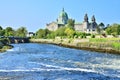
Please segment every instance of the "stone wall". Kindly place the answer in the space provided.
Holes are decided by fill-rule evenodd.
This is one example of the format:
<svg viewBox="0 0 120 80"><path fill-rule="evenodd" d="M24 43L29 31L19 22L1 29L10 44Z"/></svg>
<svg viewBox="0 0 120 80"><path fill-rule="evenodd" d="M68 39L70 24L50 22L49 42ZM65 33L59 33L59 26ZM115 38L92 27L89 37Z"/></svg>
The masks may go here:
<svg viewBox="0 0 120 80"><path fill-rule="evenodd" d="M51 31L54 31L58 29L58 24L55 22L51 22L53 23L47 24L46 28Z"/></svg>

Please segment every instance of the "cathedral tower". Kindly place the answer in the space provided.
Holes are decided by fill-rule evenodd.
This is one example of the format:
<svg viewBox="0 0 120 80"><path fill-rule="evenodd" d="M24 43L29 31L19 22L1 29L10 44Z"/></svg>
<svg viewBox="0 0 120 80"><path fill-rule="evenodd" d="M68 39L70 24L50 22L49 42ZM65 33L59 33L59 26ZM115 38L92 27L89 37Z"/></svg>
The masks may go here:
<svg viewBox="0 0 120 80"><path fill-rule="evenodd" d="M88 15L86 13L84 17L84 22L88 22Z"/></svg>

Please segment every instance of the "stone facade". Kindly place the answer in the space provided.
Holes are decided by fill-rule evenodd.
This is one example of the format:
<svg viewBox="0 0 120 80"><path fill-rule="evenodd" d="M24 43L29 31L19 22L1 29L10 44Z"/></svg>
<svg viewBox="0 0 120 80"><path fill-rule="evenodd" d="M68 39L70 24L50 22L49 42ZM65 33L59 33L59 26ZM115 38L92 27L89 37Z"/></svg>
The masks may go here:
<svg viewBox="0 0 120 80"><path fill-rule="evenodd" d="M58 29L58 25L57 22L54 22L47 24L47 29L51 31L54 31Z"/></svg>
<svg viewBox="0 0 120 80"><path fill-rule="evenodd" d="M76 31L88 33L97 33L96 28L97 30L97 25L96 20L94 15L92 16L91 21L90 23L88 20L88 15L86 14L85 13L84 20L82 23L76 23L74 24L74 28ZM46 28L51 31L55 31L56 30L60 27L65 26L67 24L68 20L69 19L67 13L63 10L65 9L63 9L58 18L56 21L57 22L53 22L46 25Z"/></svg>

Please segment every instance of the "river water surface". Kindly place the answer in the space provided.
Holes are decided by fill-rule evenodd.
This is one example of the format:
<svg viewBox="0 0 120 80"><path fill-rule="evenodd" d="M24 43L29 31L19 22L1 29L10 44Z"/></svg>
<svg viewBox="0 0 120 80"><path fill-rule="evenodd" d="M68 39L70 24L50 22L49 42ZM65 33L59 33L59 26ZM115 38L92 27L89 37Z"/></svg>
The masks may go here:
<svg viewBox="0 0 120 80"><path fill-rule="evenodd" d="M11 44L15 47L14 48L9 50L6 52L0 54L0 80L120 80L120 55L109 54L103 53L92 52L88 51L80 50L73 49L61 47L55 45L47 44L42 44L31 43L27 44Z"/></svg>

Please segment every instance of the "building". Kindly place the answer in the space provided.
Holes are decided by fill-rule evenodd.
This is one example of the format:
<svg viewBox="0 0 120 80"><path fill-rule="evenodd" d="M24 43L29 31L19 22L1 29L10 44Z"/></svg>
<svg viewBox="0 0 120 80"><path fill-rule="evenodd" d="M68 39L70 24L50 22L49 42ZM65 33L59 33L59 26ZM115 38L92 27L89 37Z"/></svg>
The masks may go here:
<svg viewBox="0 0 120 80"><path fill-rule="evenodd" d="M35 33L33 32L28 32L27 35L27 37L31 37L35 35Z"/></svg>
<svg viewBox="0 0 120 80"><path fill-rule="evenodd" d="M51 31L55 31L56 30L60 27L62 27L66 25L68 21L68 16L66 12L64 11L64 7L61 13L60 13L58 18L57 18L56 22L51 22L53 23L46 24L46 28Z"/></svg>
<svg viewBox="0 0 120 80"><path fill-rule="evenodd" d="M97 31L96 32L97 26L96 20L94 15L92 16L91 21L90 23L88 20L88 15L86 14L85 13L84 20L82 23L76 23L75 21L74 28L75 30L81 32L92 33L96 33ZM64 10L64 7L61 13L60 13L56 21L54 22L52 22L48 24L46 24L46 28L51 31L54 31L61 27L65 26L67 23L69 18L68 15Z"/></svg>

